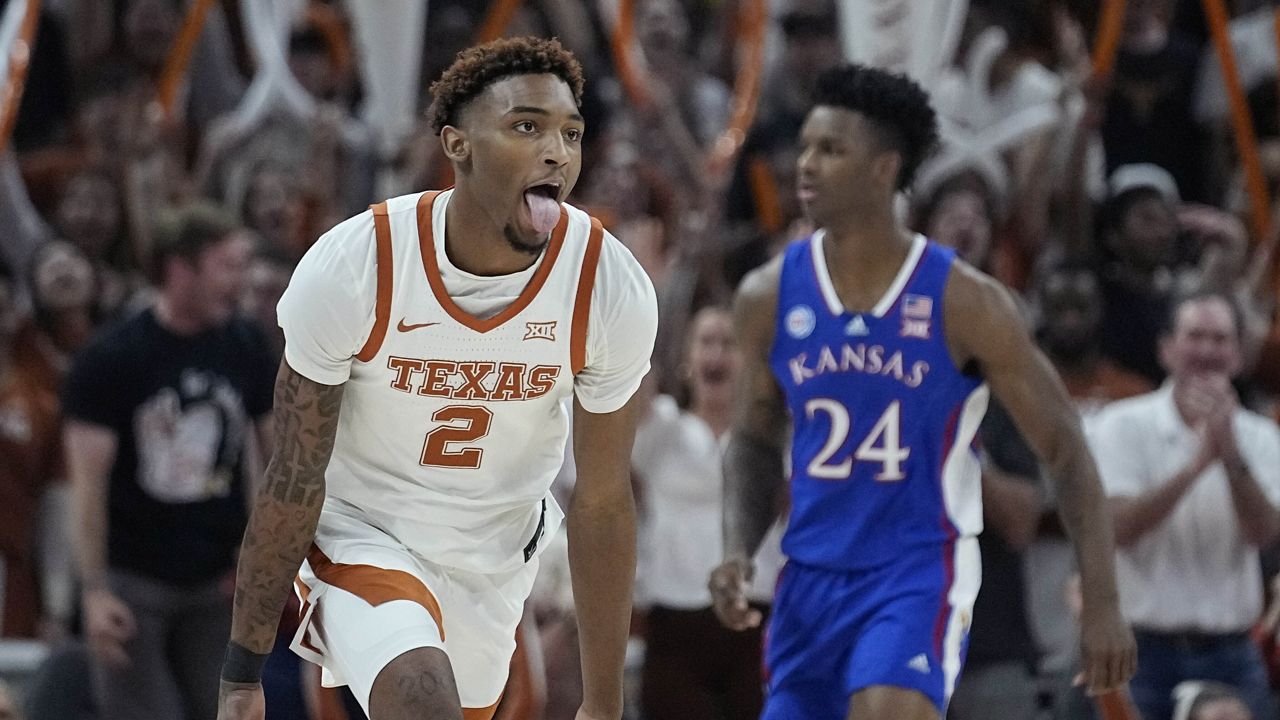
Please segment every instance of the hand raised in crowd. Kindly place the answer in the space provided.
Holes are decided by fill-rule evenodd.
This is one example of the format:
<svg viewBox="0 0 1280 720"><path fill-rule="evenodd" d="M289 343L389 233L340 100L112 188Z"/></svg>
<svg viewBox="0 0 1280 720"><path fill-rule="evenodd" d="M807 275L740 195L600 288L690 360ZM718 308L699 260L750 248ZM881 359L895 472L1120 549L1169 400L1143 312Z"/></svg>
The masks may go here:
<svg viewBox="0 0 1280 720"><path fill-rule="evenodd" d="M709 583L716 615L726 627L739 631L758 626L762 620L762 614L757 610L750 607L747 598L747 593L755 568L749 560L741 559L728 559L713 571Z"/></svg>
<svg viewBox="0 0 1280 720"><path fill-rule="evenodd" d="M126 647L127 642L133 638L137 630L135 618L128 606L108 589L101 587L85 591L83 599L85 630L90 649L105 662L115 667L127 667L131 662Z"/></svg>
<svg viewBox="0 0 1280 720"><path fill-rule="evenodd" d="M1205 244L1227 244L1233 247L1246 245L1248 240L1248 231L1244 224L1235 216L1216 207L1195 203L1185 203L1177 209L1177 217L1181 227Z"/></svg>
<svg viewBox="0 0 1280 720"><path fill-rule="evenodd" d="M1232 419L1238 406L1238 398L1226 375L1212 374L1189 378L1186 382L1178 384L1175 390L1175 402L1188 423L1196 428L1201 439L1200 447L1192 463L1192 467L1201 472L1216 460L1233 459L1239 455L1233 430Z"/></svg>
<svg viewBox="0 0 1280 720"><path fill-rule="evenodd" d="M1233 419L1240 403L1234 389L1225 375L1217 375L1205 379L1206 393L1213 401L1205 420L1206 430L1215 450L1215 457L1225 462L1237 461L1241 458L1234 431Z"/></svg>

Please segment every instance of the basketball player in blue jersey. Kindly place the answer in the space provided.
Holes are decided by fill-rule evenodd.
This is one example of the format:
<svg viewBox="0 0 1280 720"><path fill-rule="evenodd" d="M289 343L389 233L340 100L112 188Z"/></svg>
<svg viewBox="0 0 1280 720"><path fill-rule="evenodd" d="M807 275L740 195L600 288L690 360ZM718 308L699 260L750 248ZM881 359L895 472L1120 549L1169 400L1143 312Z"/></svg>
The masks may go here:
<svg viewBox="0 0 1280 720"><path fill-rule="evenodd" d="M909 187L917 167L937 139L936 120L925 93L908 78L858 66L841 66L820 75L816 102L802 129L797 192L819 230L744 279L734 308L745 364L725 462L725 560L709 581L721 621L739 630L761 622L743 595L753 571L750 560L776 513L789 415L791 425L790 519L782 547L789 560L780 578L766 641L767 700L764 720L922 720L942 718L962 664L971 610L981 581L976 537L982 526L979 461L973 442L991 392L1008 408L1057 485L1064 523L1074 541L1083 579L1083 679L1091 693L1101 693L1122 685L1135 671L1134 638L1120 615L1113 565L1113 537L1096 471L1065 390L1031 340L1007 291L944 248L906 230L894 214L895 194Z"/></svg>

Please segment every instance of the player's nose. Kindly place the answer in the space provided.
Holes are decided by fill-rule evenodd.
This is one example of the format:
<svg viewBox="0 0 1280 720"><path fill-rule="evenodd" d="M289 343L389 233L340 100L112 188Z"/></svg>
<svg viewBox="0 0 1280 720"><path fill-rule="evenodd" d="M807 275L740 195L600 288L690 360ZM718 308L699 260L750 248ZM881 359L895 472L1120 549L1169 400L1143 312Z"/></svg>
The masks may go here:
<svg viewBox="0 0 1280 720"><path fill-rule="evenodd" d="M567 164L571 156L571 151L568 144L560 133L553 133L547 135L547 140L543 143L542 150L542 156L545 164L558 167Z"/></svg>

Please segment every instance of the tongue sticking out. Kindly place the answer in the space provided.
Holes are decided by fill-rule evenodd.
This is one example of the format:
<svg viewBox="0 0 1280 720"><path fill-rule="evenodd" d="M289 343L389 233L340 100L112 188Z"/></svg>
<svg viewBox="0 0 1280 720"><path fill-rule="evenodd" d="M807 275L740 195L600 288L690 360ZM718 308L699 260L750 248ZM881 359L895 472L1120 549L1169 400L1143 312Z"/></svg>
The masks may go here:
<svg viewBox="0 0 1280 720"><path fill-rule="evenodd" d="M537 233L547 233L554 229L559 219L561 209L557 201L536 192L526 192L524 196L532 219L532 225Z"/></svg>

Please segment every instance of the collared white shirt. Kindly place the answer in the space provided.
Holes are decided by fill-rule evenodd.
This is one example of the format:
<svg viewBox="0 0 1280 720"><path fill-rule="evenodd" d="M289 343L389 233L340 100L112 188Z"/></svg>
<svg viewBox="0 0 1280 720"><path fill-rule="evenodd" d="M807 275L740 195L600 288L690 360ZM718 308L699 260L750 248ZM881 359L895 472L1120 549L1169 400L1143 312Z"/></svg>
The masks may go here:
<svg viewBox="0 0 1280 720"><path fill-rule="evenodd" d="M1227 477L1221 463L1214 463L1196 480L1163 523L1117 554L1117 571L1123 609L1128 620L1137 626L1168 631L1235 632L1248 629L1261 614L1262 582L1257 548L1244 541L1232 501ZM1106 493L1112 497L1136 497L1160 486L1186 467L1196 453L1199 441L1196 431L1184 424L1174 404L1171 382L1154 392L1110 404L1089 425L1089 437ZM1250 471L1273 506L1280 503L1280 428L1263 416L1241 409L1233 419L1237 443Z"/></svg>

